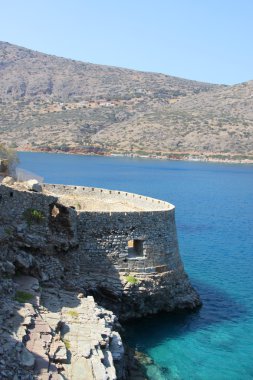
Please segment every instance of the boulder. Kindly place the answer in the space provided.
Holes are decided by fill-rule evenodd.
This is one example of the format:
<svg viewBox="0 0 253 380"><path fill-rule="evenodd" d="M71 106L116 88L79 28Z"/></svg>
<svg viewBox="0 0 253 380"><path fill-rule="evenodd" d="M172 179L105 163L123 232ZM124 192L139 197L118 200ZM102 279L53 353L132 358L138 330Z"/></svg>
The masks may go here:
<svg viewBox="0 0 253 380"><path fill-rule="evenodd" d="M37 180L33 179L32 179L30 180L29 180L25 182L25 187L26 185L27 190L37 192L42 192L42 187Z"/></svg>
<svg viewBox="0 0 253 380"><path fill-rule="evenodd" d="M30 268L33 264L33 256L23 251L20 251L16 256L15 263L16 267L20 269L24 269L26 270Z"/></svg>
<svg viewBox="0 0 253 380"><path fill-rule="evenodd" d="M124 346L123 346L121 338L118 332L114 331L113 330L111 338L110 348L112 355L114 361L121 361L123 357L124 353Z"/></svg>
<svg viewBox="0 0 253 380"><path fill-rule="evenodd" d="M2 268L3 272L4 272L8 275L14 275L15 273L15 268L14 264L9 261L5 261L7 262L2 263Z"/></svg>
<svg viewBox="0 0 253 380"><path fill-rule="evenodd" d="M2 184L5 185L9 185L7 186L12 185L14 184L14 179L12 177L8 176L7 176L2 180Z"/></svg>
<svg viewBox="0 0 253 380"><path fill-rule="evenodd" d="M64 344L60 345L59 345L54 355L54 360L57 362L66 363L67 361L67 350Z"/></svg>
<svg viewBox="0 0 253 380"><path fill-rule="evenodd" d="M49 356L51 359L58 363L66 363L67 361L67 350L65 345L63 341L61 340L59 335L56 335L53 340L50 347Z"/></svg>
<svg viewBox="0 0 253 380"><path fill-rule="evenodd" d="M27 369L33 369L35 364L35 358L33 354L24 347L20 355L20 362L21 366L22 366Z"/></svg>

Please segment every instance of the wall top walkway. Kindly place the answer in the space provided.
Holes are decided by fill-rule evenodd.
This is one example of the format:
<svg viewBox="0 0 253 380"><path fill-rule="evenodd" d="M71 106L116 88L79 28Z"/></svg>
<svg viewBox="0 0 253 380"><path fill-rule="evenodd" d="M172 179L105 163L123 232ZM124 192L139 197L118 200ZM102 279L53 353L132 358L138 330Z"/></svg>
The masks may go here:
<svg viewBox="0 0 253 380"><path fill-rule="evenodd" d="M75 207L77 211L110 212L127 212L168 211L174 209L173 205L167 202L149 197L128 192L91 187L76 186L52 184L43 184L42 186L44 194L52 195L58 197L60 202L65 205Z"/></svg>

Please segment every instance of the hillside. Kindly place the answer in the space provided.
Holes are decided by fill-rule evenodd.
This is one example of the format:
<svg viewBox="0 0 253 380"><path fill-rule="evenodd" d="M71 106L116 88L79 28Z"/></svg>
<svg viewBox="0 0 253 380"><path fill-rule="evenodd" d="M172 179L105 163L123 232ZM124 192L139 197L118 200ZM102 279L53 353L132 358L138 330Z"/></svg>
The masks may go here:
<svg viewBox="0 0 253 380"><path fill-rule="evenodd" d="M6 43L0 41L0 124L1 140L21 149L35 149L87 152L96 152L166 154L173 152L181 153L228 154L239 154L247 157L253 155L253 81L231 86L216 85L183 79L161 74L142 72L120 68L80 62L48 55Z"/></svg>

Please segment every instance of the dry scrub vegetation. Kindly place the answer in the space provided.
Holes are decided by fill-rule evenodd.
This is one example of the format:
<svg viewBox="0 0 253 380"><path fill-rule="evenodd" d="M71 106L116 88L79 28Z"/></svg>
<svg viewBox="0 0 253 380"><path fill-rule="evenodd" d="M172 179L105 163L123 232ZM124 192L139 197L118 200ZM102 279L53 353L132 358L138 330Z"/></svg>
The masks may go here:
<svg viewBox="0 0 253 380"><path fill-rule="evenodd" d="M161 74L140 72L119 68L79 62L40 53L6 43L0 42L0 126L1 140L18 149L39 149L91 153L124 152L158 154L165 154L169 152L193 152L209 154L239 154L246 158L253 155L253 81L231 86L216 85L177 78Z"/></svg>

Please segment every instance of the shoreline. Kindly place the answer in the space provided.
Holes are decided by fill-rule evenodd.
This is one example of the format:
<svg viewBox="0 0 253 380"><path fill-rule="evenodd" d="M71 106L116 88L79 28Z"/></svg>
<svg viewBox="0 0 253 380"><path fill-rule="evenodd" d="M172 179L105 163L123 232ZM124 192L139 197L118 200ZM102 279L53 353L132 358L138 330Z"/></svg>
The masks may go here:
<svg viewBox="0 0 253 380"><path fill-rule="evenodd" d="M56 154L75 155L88 156L111 157L131 158L148 159L152 160L173 161L196 162L214 163L233 164L246 164L253 165L253 159L248 158L242 159L228 158L234 156L242 156L239 154L234 154L232 153L227 155L216 153L212 155L211 153L206 155L202 153L198 153L184 152L181 153L177 152L172 152L165 155L146 154L132 153L120 153L106 152L102 153L88 152L79 151L75 149L67 151L63 151L56 149L37 149L25 148L21 149L16 149L17 152L43 153ZM222 156L225 158L219 158L216 156Z"/></svg>

